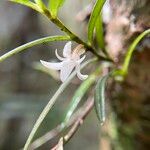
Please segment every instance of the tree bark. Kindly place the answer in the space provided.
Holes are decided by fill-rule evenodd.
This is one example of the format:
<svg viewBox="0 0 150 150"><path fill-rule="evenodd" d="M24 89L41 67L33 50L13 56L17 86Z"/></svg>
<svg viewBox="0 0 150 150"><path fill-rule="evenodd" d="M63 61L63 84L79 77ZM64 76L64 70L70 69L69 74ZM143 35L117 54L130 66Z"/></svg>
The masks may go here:
<svg viewBox="0 0 150 150"><path fill-rule="evenodd" d="M150 129L150 121L149 112L150 101L149 103L150 95L150 60L150 39L148 36L139 44L135 51L132 59L127 77L123 83L114 83L109 91L111 91L110 100L112 108L116 116L117 134L118 137L115 140L118 140L117 144L113 141L110 149L118 149L118 142L122 150L144 150L149 149L150 145L150 138L148 132ZM106 34L105 38L109 52L120 65L124 57L127 49L135 37L142 32L150 27L150 0L110 0L112 15L110 21L106 25ZM108 127L112 129L112 126Z"/></svg>
<svg viewBox="0 0 150 150"><path fill-rule="evenodd" d="M106 40L108 49L111 54L114 58L118 60L118 57L122 56L125 52L127 48L129 45L138 34L142 32L146 29L150 27L150 0L110 0L110 4L112 13L111 19L106 26Z"/></svg>

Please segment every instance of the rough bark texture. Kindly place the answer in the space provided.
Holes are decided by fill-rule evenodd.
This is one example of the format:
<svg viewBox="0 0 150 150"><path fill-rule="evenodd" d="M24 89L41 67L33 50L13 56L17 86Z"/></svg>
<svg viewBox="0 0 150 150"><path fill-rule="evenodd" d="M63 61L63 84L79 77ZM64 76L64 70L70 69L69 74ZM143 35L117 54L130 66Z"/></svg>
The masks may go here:
<svg viewBox="0 0 150 150"><path fill-rule="evenodd" d="M119 56L123 54L131 42L137 35L149 27L150 27L150 2L149 0L110 0L110 2L112 10L112 15L111 19L107 25L106 28L106 40L108 48L109 51L114 58L117 59L118 57Z"/></svg>
<svg viewBox="0 0 150 150"><path fill-rule="evenodd" d="M149 90L150 88L150 60L149 62L150 56L150 37L146 37L140 44L140 47L135 52L131 62L129 71L127 76L125 80L122 84L116 84L112 86L111 92L114 91L111 95L111 103L115 112L117 116L118 136L119 141L121 145L122 149L131 150L144 150L149 149L150 143L150 135L149 137L150 125L149 110L150 102L149 104L150 94ZM120 60L120 58L124 58L125 53L130 44L137 35L142 32L146 29L150 27L150 0L111 0L111 4L113 15L111 20L106 26L106 40L109 51L113 56L115 60ZM113 144L114 150L118 149L117 145Z"/></svg>
<svg viewBox="0 0 150 150"><path fill-rule="evenodd" d="M119 137L120 141L124 148L131 150L136 149L142 150L149 149L150 143L149 131L150 131L149 113L150 113L149 109L150 103L149 104L150 94L149 90L150 88L150 68L149 70L150 62L149 63L150 56L150 52L148 49L144 49L145 51L136 54L133 59L132 62L128 75L124 82L120 85L121 84L117 84L112 88L113 92L115 87L115 91L112 95L112 101L113 107L117 115L118 125L118 129Z"/></svg>

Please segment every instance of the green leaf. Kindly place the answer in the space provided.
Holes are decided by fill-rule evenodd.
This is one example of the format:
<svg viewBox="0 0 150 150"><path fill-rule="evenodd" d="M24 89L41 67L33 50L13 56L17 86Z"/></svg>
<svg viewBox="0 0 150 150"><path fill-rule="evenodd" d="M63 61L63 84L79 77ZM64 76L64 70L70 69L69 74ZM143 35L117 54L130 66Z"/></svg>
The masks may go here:
<svg viewBox="0 0 150 150"><path fill-rule="evenodd" d="M98 16L99 16L105 2L105 0L97 0L97 2L96 2L91 15L90 18L88 26L88 41L91 45L93 42L93 36L94 30Z"/></svg>
<svg viewBox="0 0 150 150"><path fill-rule="evenodd" d="M53 17L56 17L58 12L58 9L62 6L65 1L66 0L50 0L49 3L49 8L51 13Z"/></svg>
<svg viewBox="0 0 150 150"><path fill-rule="evenodd" d="M63 127L67 124L71 117L73 113L77 107L79 103L87 91L92 85L95 81L97 76L96 75L99 71L100 73L100 68L98 68L95 72L88 77L88 79L83 82L76 91L71 101L67 110L67 112L65 116L65 118L62 124Z"/></svg>
<svg viewBox="0 0 150 150"><path fill-rule="evenodd" d="M10 1L18 3L25 5L29 5L31 3L30 0L10 0Z"/></svg>
<svg viewBox="0 0 150 150"><path fill-rule="evenodd" d="M99 79L95 89L94 102L95 100L95 108L98 119L100 121L101 125L104 123L105 119L105 95L106 81L107 81L109 76L111 75L109 74L108 74L104 76Z"/></svg>
<svg viewBox="0 0 150 150"><path fill-rule="evenodd" d="M11 2L15 2L29 7L35 10L40 12L40 11L35 3L34 3L29 0L10 0Z"/></svg>
<svg viewBox="0 0 150 150"><path fill-rule="evenodd" d="M43 2L43 0L34 0L37 5L43 10L47 8L46 7Z"/></svg>
<svg viewBox="0 0 150 150"><path fill-rule="evenodd" d="M121 75L126 75L127 73L129 64L131 60L132 55L137 45L146 35L150 34L150 29L148 29L146 30L137 37L130 46L128 50L127 51L124 62L123 66L121 70Z"/></svg>
<svg viewBox="0 0 150 150"><path fill-rule="evenodd" d="M100 14L97 19L95 27L96 40L98 44L99 48L101 48L102 51L108 58L109 56L105 47L104 35L103 26L102 14Z"/></svg>
<svg viewBox="0 0 150 150"><path fill-rule="evenodd" d="M49 37L45 37L40 39L35 40L20 46L12 50L1 56L0 57L0 62L1 62L10 57L18 53L34 46L37 45L44 43L58 41L65 41L70 40L70 37L68 36L47 36Z"/></svg>
<svg viewBox="0 0 150 150"><path fill-rule="evenodd" d="M103 50L105 49L104 40L103 30L103 26L102 17L100 13L100 16L98 16L95 27L96 31L96 39L99 47Z"/></svg>

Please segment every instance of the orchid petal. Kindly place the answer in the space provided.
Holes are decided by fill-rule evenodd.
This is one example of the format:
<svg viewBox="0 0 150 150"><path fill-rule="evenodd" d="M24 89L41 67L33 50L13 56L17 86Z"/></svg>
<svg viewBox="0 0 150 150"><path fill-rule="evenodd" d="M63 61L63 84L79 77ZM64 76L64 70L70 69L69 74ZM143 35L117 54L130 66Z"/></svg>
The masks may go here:
<svg viewBox="0 0 150 150"><path fill-rule="evenodd" d="M82 75L79 70L77 73L77 75L80 80L84 80L88 78L88 75Z"/></svg>
<svg viewBox="0 0 150 150"><path fill-rule="evenodd" d="M88 75L82 75L80 71L80 65L77 65L76 68L77 73L77 77L81 80L83 80L87 79Z"/></svg>
<svg viewBox="0 0 150 150"><path fill-rule="evenodd" d="M68 41L64 47L63 52L63 56L66 57L70 57L71 55L71 41L69 41L69 43Z"/></svg>
<svg viewBox="0 0 150 150"><path fill-rule="evenodd" d="M77 61L78 64L79 62L79 64L85 59L86 55L85 54L82 58Z"/></svg>
<svg viewBox="0 0 150 150"><path fill-rule="evenodd" d="M55 51L55 54L58 59L62 61L66 59L60 56L59 55L57 51L57 48Z"/></svg>
<svg viewBox="0 0 150 150"><path fill-rule="evenodd" d="M39 61L43 64L42 65L50 69L59 70L60 70L62 66L62 62L58 63L52 63L41 60Z"/></svg>
<svg viewBox="0 0 150 150"><path fill-rule="evenodd" d="M68 78L75 66L75 62L74 61L70 61L66 60L68 61L64 61L60 72L60 78L63 83L67 78Z"/></svg>

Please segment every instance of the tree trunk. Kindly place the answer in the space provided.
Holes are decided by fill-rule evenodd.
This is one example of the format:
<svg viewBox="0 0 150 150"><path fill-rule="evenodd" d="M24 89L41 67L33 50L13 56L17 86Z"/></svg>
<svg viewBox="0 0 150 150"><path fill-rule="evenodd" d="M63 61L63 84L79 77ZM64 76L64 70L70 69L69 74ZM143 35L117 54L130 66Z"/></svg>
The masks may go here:
<svg viewBox="0 0 150 150"><path fill-rule="evenodd" d="M110 149L121 150L144 150L149 149L150 145L150 136L147 134L150 130L150 122L149 118L150 110L149 108L150 104L149 100L150 96L150 61L150 38L148 37L143 40L137 48L132 59L127 77L123 83L114 83L109 91L111 91L110 100L113 111L116 117L115 123L111 120L111 122L105 130L109 135L111 130L113 130L112 135L111 133L112 143L108 145L110 145ZM109 21L106 25L106 34L105 38L109 52L120 65L124 57L127 49L135 37L139 34L145 30L150 27L150 0L110 0L110 4L112 13L111 19ZM116 126L111 126L112 124Z"/></svg>

